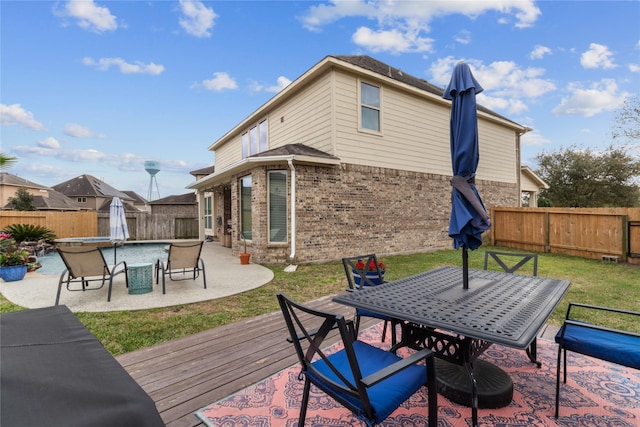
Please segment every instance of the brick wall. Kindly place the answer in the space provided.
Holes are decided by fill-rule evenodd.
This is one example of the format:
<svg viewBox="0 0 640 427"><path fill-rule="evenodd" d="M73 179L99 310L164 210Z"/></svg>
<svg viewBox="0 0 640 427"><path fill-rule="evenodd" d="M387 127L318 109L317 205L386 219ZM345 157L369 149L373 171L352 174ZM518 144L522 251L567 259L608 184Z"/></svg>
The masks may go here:
<svg viewBox="0 0 640 427"><path fill-rule="evenodd" d="M295 263L333 261L345 256L374 252L380 255L421 252L452 247L452 242L447 233L450 210L450 177L446 176L348 164L337 167L296 165L297 233ZM267 170L277 167L260 167L252 170L252 192L253 242L248 248L254 262L283 264L289 262L291 246L267 243L267 201L266 192ZM476 183L488 211L491 206L517 206L519 201L516 185L481 181ZM238 218L237 176L232 185L232 218ZM233 246L234 254L240 249L234 225Z"/></svg>

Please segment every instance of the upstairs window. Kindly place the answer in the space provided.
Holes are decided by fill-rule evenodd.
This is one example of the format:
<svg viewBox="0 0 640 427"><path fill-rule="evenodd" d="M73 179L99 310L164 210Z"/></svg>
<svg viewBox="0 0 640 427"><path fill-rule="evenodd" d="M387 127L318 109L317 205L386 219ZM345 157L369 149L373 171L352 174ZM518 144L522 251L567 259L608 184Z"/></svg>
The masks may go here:
<svg viewBox="0 0 640 427"><path fill-rule="evenodd" d="M241 136L242 150L242 158L244 158L268 150L268 123L266 119L252 127Z"/></svg>
<svg viewBox="0 0 640 427"><path fill-rule="evenodd" d="M380 105L380 87L363 82L360 82L360 127L363 129L380 132L381 128L381 122L380 118L381 114Z"/></svg>
<svg viewBox="0 0 640 427"><path fill-rule="evenodd" d="M87 198L85 197L77 197L77 203L84 204L88 203L87 202Z"/></svg>

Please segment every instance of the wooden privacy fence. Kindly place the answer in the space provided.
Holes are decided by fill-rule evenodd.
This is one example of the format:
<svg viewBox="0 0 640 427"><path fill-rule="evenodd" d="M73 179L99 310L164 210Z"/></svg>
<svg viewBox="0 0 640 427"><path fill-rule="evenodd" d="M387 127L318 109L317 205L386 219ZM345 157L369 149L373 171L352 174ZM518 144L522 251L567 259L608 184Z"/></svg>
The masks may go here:
<svg viewBox="0 0 640 427"><path fill-rule="evenodd" d="M97 213L85 211L81 212L30 211L0 211L0 229L12 224L30 224L42 226L47 228L54 232L58 238L73 237L91 237L98 236L98 230Z"/></svg>
<svg viewBox="0 0 640 427"><path fill-rule="evenodd" d="M532 208L492 207L491 211L492 227L490 232L492 245L510 247L539 252L560 253L588 258L618 260L640 265L640 208Z"/></svg>
<svg viewBox="0 0 640 427"><path fill-rule="evenodd" d="M40 225L51 230L56 234L57 238L109 236L109 213L84 212L15 211L0 211L0 229L15 223ZM169 214L150 214L142 212L137 213L126 213L127 223L131 240L197 239L199 235L198 218L184 218Z"/></svg>

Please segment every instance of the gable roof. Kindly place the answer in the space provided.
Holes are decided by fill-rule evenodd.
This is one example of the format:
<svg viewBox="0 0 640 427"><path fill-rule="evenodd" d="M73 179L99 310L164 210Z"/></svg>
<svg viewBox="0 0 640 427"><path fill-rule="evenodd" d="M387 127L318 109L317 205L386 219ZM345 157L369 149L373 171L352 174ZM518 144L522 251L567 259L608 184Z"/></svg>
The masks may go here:
<svg viewBox="0 0 640 427"><path fill-rule="evenodd" d="M120 198L124 201L132 201L133 199L128 195L93 176L85 174L56 185L52 187L66 196L71 196L75 197L79 196L92 197L107 197L111 198L116 196Z"/></svg>
<svg viewBox="0 0 640 427"><path fill-rule="evenodd" d="M104 201L100 207L98 207L97 211L103 213L109 213L110 211L112 199L107 199L109 200L104 200ZM130 203L128 202L122 201L123 208L125 212L142 212L142 211L134 206Z"/></svg>
<svg viewBox="0 0 640 427"><path fill-rule="evenodd" d="M129 190L122 191L132 199L134 203L141 204L146 204L147 200L145 199L137 193L133 191Z"/></svg>
<svg viewBox="0 0 640 427"><path fill-rule="evenodd" d="M228 142L237 134L243 131L259 117L296 95L306 84L329 70L336 68L346 70L351 72L378 78L389 84L428 98L433 102L450 105L451 101L442 98L445 89L432 84L425 80L416 77L366 55L328 55L275 95L222 136L212 143L208 149L211 151ZM500 123L504 126L508 126L523 133L530 131L531 129L502 116L479 104L477 108L483 117Z"/></svg>
<svg viewBox="0 0 640 427"><path fill-rule="evenodd" d="M190 174L194 176L205 176L214 173L215 169L215 166L209 166L207 167L191 171Z"/></svg>
<svg viewBox="0 0 640 427"><path fill-rule="evenodd" d="M27 180L18 176L5 172L0 172L0 185L6 185L22 187L26 188L39 189L44 189L49 190L50 188Z"/></svg>
<svg viewBox="0 0 640 427"><path fill-rule="evenodd" d="M160 199L156 199L148 204L155 205L187 205L196 204L197 202L196 194L193 192L180 195L171 195Z"/></svg>
<svg viewBox="0 0 640 427"><path fill-rule="evenodd" d="M74 211L82 210L82 208L76 204L73 200L62 194L54 190L49 190L47 197L39 195L33 195L32 198L33 206L38 210L51 210Z"/></svg>

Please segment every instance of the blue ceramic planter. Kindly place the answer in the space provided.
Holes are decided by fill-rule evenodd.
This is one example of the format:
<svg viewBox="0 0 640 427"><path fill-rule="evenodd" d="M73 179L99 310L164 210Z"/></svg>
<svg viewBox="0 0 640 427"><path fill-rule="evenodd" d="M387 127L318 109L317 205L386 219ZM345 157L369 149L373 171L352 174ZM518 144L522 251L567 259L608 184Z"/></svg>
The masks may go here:
<svg viewBox="0 0 640 427"><path fill-rule="evenodd" d="M27 265L19 265L17 266L8 266L0 267L0 277L6 282L17 281L23 279L27 271Z"/></svg>
<svg viewBox="0 0 640 427"><path fill-rule="evenodd" d="M375 285L377 285L381 284L384 279L385 270L381 270L382 280L381 280L376 271L371 272L367 272L366 275L367 280ZM354 270L354 281L356 285L360 285L361 279L360 275ZM368 283L369 282L365 282L365 287Z"/></svg>

